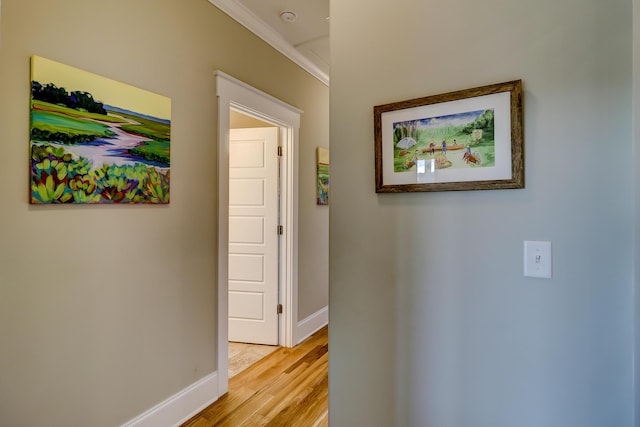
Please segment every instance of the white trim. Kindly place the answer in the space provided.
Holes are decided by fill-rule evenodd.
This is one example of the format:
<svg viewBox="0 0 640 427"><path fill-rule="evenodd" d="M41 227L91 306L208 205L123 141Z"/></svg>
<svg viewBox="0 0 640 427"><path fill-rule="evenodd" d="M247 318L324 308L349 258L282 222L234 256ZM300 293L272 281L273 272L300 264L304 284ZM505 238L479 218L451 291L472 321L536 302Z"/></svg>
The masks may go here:
<svg viewBox="0 0 640 427"><path fill-rule="evenodd" d="M251 31L274 48L329 87L329 77L327 73L323 71L315 64L303 55L292 45L270 26L239 2L234 0L208 0L210 2L239 23Z"/></svg>
<svg viewBox="0 0 640 427"><path fill-rule="evenodd" d="M298 322L297 327L295 343L296 345L300 343L317 331L328 324L328 317L329 309L327 305L313 314Z"/></svg>
<svg viewBox="0 0 640 427"><path fill-rule="evenodd" d="M284 233L280 239L279 256L280 302L283 306L283 313L280 317L279 330L279 346L292 347L294 343L294 330L293 325L297 324L297 307L298 299L297 295L298 285L297 281L298 253L297 244L298 226L297 221L298 215L297 210L298 188L298 152L297 148L298 134L298 124L294 127L281 127L281 144L283 148L283 154L281 162L280 219L284 228Z"/></svg>
<svg viewBox="0 0 640 427"><path fill-rule="evenodd" d="M121 427L147 427L178 426L192 417L217 400L219 396L217 388L218 382L217 373L214 372L191 385L133 419L121 425Z"/></svg>
<svg viewBox="0 0 640 427"><path fill-rule="evenodd" d="M300 116L304 111L297 108L254 87L217 69L214 73L219 83L216 89L218 97L227 93L221 93L221 89L226 90L237 97L233 98L240 104L253 111L253 114L278 124L290 124L297 129L299 128ZM261 108L265 109L274 103L278 113L282 117L270 117L269 115L262 113L260 109L251 108L247 105L253 100Z"/></svg>
<svg viewBox="0 0 640 427"><path fill-rule="evenodd" d="M218 396L222 395L228 391L228 216L229 196L228 192L229 178L229 116L232 108L255 117L279 127L283 145L281 195L281 221L284 226L284 234L280 241L280 295L279 302L283 305L284 313L280 316L279 333L279 344L288 347L293 346L293 325L297 325L297 251L298 157L297 148L299 135L300 117L302 111L240 81L220 71L216 71L216 94L218 98L218 304L218 339L217 352Z"/></svg>

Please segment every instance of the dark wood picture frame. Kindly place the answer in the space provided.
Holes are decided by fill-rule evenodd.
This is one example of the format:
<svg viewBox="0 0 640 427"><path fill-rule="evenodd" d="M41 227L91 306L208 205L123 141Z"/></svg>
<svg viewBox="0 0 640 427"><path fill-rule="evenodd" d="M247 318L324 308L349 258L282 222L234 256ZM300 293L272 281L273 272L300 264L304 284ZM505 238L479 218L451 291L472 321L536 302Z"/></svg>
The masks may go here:
<svg viewBox="0 0 640 427"><path fill-rule="evenodd" d="M508 189L524 188L523 92L521 79L507 82L387 104L374 106L375 164L375 182L376 192L383 193ZM448 141L446 137L435 140L434 135L442 135L444 131L463 136L459 143L455 138ZM429 162L425 173L424 162ZM445 129L444 123L453 124Z"/></svg>

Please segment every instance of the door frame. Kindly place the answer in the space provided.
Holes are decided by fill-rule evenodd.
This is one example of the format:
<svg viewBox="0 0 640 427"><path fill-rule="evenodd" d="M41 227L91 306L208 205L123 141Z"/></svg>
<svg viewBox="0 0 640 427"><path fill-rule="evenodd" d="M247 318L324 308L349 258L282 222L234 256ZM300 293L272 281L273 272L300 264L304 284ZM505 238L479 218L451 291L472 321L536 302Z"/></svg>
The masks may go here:
<svg viewBox="0 0 640 427"><path fill-rule="evenodd" d="M294 341L294 328L297 324L298 283L297 278L298 263L297 254L298 230L298 145L300 118L302 111L235 78L217 69L214 74L216 79L216 93L218 101L218 269L218 290L217 297L218 319L217 361L218 397L228 392L228 237L229 221L229 141L230 111L233 109L271 124L279 128L279 142L282 147L280 189L280 221L284 228L279 245L279 287L280 291L279 303L283 305L283 312L279 320L279 345L292 348Z"/></svg>

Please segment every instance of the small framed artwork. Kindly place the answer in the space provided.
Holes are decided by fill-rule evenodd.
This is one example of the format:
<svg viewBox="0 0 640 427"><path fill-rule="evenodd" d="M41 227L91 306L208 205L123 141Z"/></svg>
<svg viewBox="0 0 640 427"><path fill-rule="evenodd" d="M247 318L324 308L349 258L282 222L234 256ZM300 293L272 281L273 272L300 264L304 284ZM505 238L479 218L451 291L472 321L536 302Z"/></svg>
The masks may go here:
<svg viewBox="0 0 640 427"><path fill-rule="evenodd" d="M317 154L316 158L317 162L317 205L329 205L329 149L320 147L317 147Z"/></svg>
<svg viewBox="0 0 640 427"><path fill-rule="evenodd" d="M524 188L523 98L522 81L516 80L507 82L382 105L374 106L375 162L375 174L376 192L415 192L504 189Z"/></svg>

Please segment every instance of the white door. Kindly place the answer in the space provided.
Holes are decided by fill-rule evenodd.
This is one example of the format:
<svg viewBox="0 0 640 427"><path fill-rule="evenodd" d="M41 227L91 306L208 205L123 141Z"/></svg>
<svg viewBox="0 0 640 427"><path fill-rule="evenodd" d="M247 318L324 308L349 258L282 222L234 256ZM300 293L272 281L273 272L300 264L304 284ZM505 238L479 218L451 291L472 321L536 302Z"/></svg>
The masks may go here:
<svg viewBox="0 0 640 427"><path fill-rule="evenodd" d="M229 283L229 341L260 344L278 345L278 316L277 311L279 288L278 265L278 161L277 154L278 128L230 129L229 186L229 257L228 261Z"/></svg>

